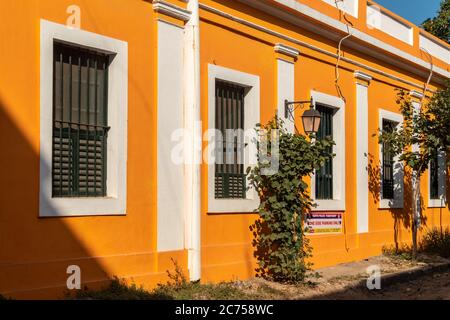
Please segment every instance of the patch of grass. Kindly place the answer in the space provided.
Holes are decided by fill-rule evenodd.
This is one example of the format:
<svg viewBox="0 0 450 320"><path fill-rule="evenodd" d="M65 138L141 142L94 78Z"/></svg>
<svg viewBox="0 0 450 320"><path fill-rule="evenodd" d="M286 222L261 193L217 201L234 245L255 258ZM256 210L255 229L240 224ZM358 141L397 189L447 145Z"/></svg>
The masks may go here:
<svg viewBox="0 0 450 320"><path fill-rule="evenodd" d="M448 228L442 231L437 228L432 228L434 229L428 231L423 238L421 242L420 247L421 251L429 253L438 255L445 258L450 258L450 231Z"/></svg>
<svg viewBox="0 0 450 320"><path fill-rule="evenodd" d="M419 243L418 248L419 253L435 255L445 258L450 258L450 231L448 228L444 230L440 230L437 228L433 228L426 233ZM410 261L412 258L412 248L407 245L403 245L400 247L396 248L393 246L387 247L383 247L382 251L384 255L394 258L397 258Z"/></svg>
<svg viewBox="0 0 450 320"><path fill-rule="evenodd" d="M138 287L134 284L128 285L125 281L115 277L107 287L98 291L90 290L87 288L77 293L75 298L83 300L87 299L98 300L169 300L172 298L169 296L164 296L158 293L150 292L141 287Z"/></svg>
<svg viewBox="0 0 450 320"><path fill-rule="evenodd" d="M386 256L393 258L396 258L404 260L410 261L413 259L411 247L407 245L403 245L400 247L396 248L393 246L386 247L388 246L386 246L382 248L382 253Z"/></svg>
<svg viewBox="0 0 450 320"><path fill-rule="evenodd" d="M171 284L159 285L153 292L162 296L168 296L176 300L233 300L246 299L247 295L242 291L237 288L231 283L224 282L217 284L201 284L197 282L194 282L182 287L178 287Z"/></svg>
<svg viewBox="0 0 450 320"><path fill-rule="evenodd" d="M173 273L167 271L170 280L165 284L159 284L153 291L146 290L142 287L138 287L134 284L128 285L125 281L115 277L107 287L97 291L85 289L77 293L75 299L112 300L183 300L206 299L226 300L239 299L245 299L246 295L231 283L207 284L201 284L197 282L189 282L186 278L182 269L174 260L175 270Z"/></svg>
<svg viewBox="0 0 450 320"><path fill-rule="evenodd" d="M76 299L109 300L200 300L198 299L226 300L245 299L246 295L241 291L234 287L232 283L206 284L201 284L197 282L193 283L188 283L183 286L178 286L174 283L160 284L153 290L149 291L137 286L134 284L128 285L122 280L116 278L111 281L109 286L101 290L95 291L86 289L80 292L76 295Z"/></svg>
<svg viewBox="0 0 450 320"><path fill-rule="evenodd" d="M186 277L182 269L172 258L175 268L174 272L167 271L170 280L165 284L159 284L157 288L151 293L161 296L171 297L172 299L179 300L208 299L224 300L241 299L245 299L245 294L231 283L224 282L217 284L201 284L198 282L189 282Z"/></svg>
<svg viewBox="0 0 450 320"><path fill-rule="evenodd" d="M107 287L97 291L85 289L77 293L74 299L111 300L238 300L269 299L287 299L291 298L291 293L287 291L283 291L283 287L275 287L268 283L243 282L239 281L223 282L216 284L202 284L198 282L190 282L181 268L176 261L172 260L175 267L173 272L166 271L169 279L166 283L158 284L156 288L152 290L147 290L142 287L138 287L134 284L129 284L125 281L115 277ZM298 284L294 290L307 290L318 285L311 280L302 284ZM314 273L310 278L318 278L320 274ZM67 298L71 298L68 294Z"/></svg>

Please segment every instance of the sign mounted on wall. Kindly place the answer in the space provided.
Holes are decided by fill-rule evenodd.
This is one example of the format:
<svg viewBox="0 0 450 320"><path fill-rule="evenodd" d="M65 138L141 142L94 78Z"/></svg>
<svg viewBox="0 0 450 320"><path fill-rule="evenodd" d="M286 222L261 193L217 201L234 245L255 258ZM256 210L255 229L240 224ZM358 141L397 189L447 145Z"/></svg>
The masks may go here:
<svg viewBox="0 0 450 320"><path fill-rule="evenodd" d="M308 229L308 234L317 234L342 233L342 224L343 212L313 212L308 214L307 213L306 221L306 225Z"/></svg>

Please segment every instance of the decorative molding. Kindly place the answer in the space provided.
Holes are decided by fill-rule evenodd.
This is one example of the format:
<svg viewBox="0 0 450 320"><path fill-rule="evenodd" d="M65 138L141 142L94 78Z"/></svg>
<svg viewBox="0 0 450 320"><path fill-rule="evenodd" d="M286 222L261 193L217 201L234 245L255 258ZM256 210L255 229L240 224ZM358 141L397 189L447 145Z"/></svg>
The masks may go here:
<svg viewBox="0 0 450 320"><path fill-rule="evenodd" d="M355 71L354 73L354 77L359 80L361 80L369 82L373 79L370 75L360 71Z"/></svg>
<svg viewBox="0 0 450 320"><path fill-rule="evenodd" d="M291 57L296 58L299 56L300 52L300 51L295 48L279 43L277 43L274 47L275 52L279 53L284 54Z"/></svg>
<svg viewBox="0 0 450 320"><path fill-rule="evenodd" d="M410 96L421 100L422 98L423 100L424 94L420 92L415 90L411 90L410 92Z"/></svg>
<svg viewBox="0 0 450 320"><path fill-rule="evenodd" d="M356 18L358 18L359 12L359 1L357 0L341 0L337 1L337 4L336 4L336 0L323 0L321 1L325 2L330 5L335 9L336 9L336 5L337 5L339 10L342 10L348 14Z"/></svg>
<svg viewBox="0 0 450 320"><path fill-rule="evenodd" d="M182 8L172 4L163 0L157 0L153 2L153 8L155 12L167 15L181 20L185 22L189 21L191 17L191 11Z"/></svg>
<svg viewBox="0 0 450 320"><path fill-rule="evenodd" d="M421 29L419 36L419 46L422 51L426 51L429 54L445 62L449 61L450 52L450 48L440 41L440 39L437 39L431 35L423 33Z"/></svg>
<svg viewBox="0 0 450 320"><path fill-rule="evenodd" d="M330 57L337 58L337 54L323 49L279 32L269 29L265 27L230 14L224 12L215 8L199 3L200 8L207 11L218 15L226 19L234 21L243 25L268 34L296 44L320 53ZM348 62L355 66L368 70L379 75L384 76L395 81L398 81L417 88L422 88L422 85L420 85L402 78L365 64L346 57L342 57L342 61ZM254 7L256 3L249 3L248 0L238 0ZM410 66L410 71L417 74L417 68ZM429 92L434 93L436 92L428 88ZM258 6L255 7L264 10ZM426 77L425 73L421 75ZM386 55L382 56L386 59Z"/></svg>
<svg viewBox="0 0 450 320"><path fill-rule="evenodd" d="M316 23L310 22L306 19L299 19L298 13L306 15L327 25L332 28L343 32L347 32L346 25L339 21L325 15L295 0L273 0L279 4L285 6L293 10L286 10L265 2L266 1L242 0L237 0L239 1L284 20L323 36L334 41L339 41L338 33L325 29ZM429 69L429 63L396 47L384 42L357 29L353 29L352 37L349 41L347 45L354 49L397 66L405 70L421 76L426 77L427 72L416 67L416 64L427 70ZM292 42L329 55L336 55L299 40L240 18L203 4L200 4L200 8L210 11L232 20L279 37ZM363 64L343 56L342 60L356 65L391 78L399 78L385 72ZM435 75L439 75L444 78L450 78L450 72L439 67L435 66ZM379 50L370 49L354 40L358 40L371 44ZM383 52L387 51L403 59L403 61L395 57L390 57ZM415 86L416 85L402 78L401 82ZM443 78L437 78L438 83L444 83Z"/></svg>
<svg viewBox="0 0 450 320"><path fill-rule="evenodd" d="M391 36L412 46L414 46L414 28L410 25L406 23L399 17L373 4L369 4L366 9L367 25L371 27L379 30L386 34Z"/></svg>

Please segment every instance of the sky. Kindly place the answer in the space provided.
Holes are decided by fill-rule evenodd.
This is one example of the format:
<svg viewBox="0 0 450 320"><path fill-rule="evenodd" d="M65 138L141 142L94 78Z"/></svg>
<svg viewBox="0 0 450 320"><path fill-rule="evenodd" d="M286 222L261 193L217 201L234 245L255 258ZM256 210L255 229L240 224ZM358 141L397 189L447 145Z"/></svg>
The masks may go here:
<svg viewBox="0 0 450 320"><path fill-rule="evenodd" d="M395 13L412 22L417 25L419 25L428 18L434 17L438 12L441 0L375 0L375 2Z"/></svg>

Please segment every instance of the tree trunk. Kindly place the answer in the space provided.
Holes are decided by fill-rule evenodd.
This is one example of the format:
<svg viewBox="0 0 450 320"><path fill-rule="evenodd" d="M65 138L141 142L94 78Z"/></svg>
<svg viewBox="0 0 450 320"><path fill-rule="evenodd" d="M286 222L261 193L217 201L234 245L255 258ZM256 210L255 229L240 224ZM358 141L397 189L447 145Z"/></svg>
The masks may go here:
<svg viewBox="0 0 450 320"><path fill-rule="evenodd" d="M413 173L413 179L412 202L413 219L412 226L412 258L415 260L417 256L418 247L417 238L418 229L420 221L420 194L421 196L420 189L420 177Z"/></svg>

